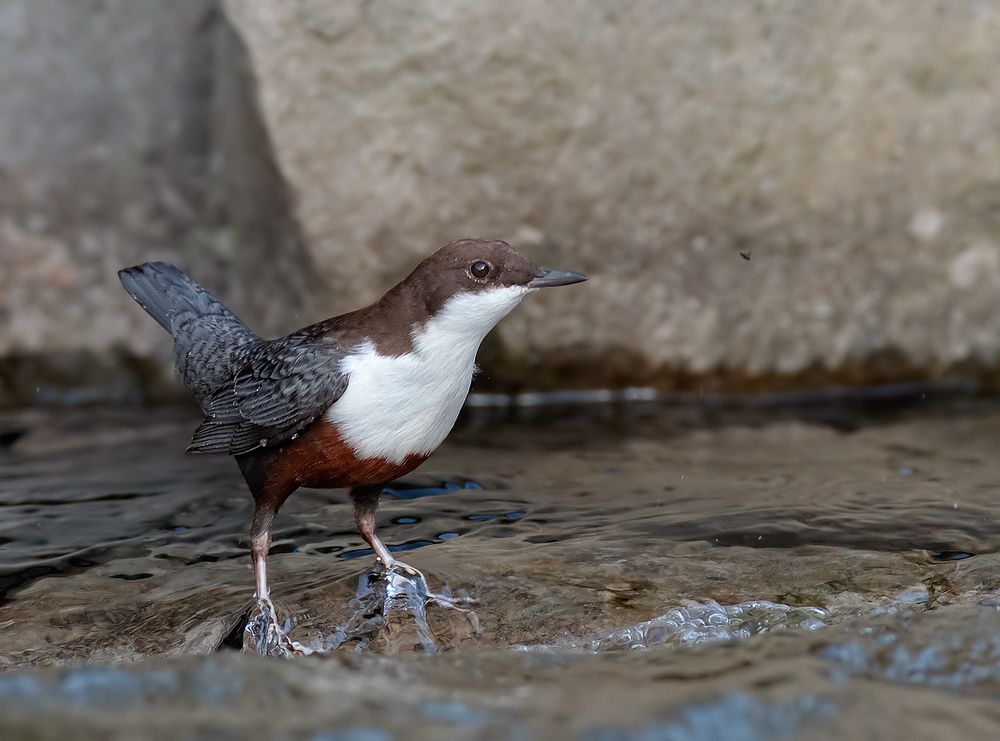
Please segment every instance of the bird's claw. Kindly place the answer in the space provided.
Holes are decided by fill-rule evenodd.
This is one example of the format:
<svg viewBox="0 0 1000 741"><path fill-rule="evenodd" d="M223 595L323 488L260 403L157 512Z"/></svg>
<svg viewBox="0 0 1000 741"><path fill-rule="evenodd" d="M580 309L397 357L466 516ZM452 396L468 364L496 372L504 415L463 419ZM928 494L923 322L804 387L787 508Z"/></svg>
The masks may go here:
<svg viewBox="0 0 1000 741"><path fill-rule="evenodd" d="M394 560L387 566L379 560L383 570L383 576L389 584L389 596L409 594L421 601L424 605L433 604L462 613L469 622L474 634L478 634L480 629L479 617L469 606L479 605L479 600L468 596L454 596L450 594L433 592L429 589L426 577L420 570L402 561ZM401 578L405 583L400 582Z"/></svg>
<svg viewBox="0 0 1000 741"><path fill-rule="evenodd" d="M274 604L268 597L257 597L254 606L245 628L244 647L251 646L261 655L285 657L308 655L312 653L311 649L291 638L289 634L291 623L289 619L283 624L279 622Z"/></svg>
<svg viewBox="0 0 1000 741"><path fill-rule="evenodd" d="M474 600L470 598L453 598L433 593L428 593L428 600L444 608L454 610L460 613L465 617L469 624L473 635L478 635L480 632L480 622L477 613L473 610L462 605L478 604L478 600Z"/></svg>

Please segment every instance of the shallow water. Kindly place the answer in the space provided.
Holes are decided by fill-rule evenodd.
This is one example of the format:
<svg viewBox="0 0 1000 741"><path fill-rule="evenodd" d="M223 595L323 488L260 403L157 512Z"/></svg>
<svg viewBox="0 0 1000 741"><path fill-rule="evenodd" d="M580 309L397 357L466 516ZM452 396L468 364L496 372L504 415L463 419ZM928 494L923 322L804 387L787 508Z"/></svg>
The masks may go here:
<svg viewBox="0 0 1000 741"><path fill-rule="evenodd" d="M345 740L563 737L587 739L994 737L1000 720L1000 467L992 452L1000 430L1000 405L988 401L919 402L908 405L769 407L646 404L504 413L475 410L437 455L383 499L378 522L384 541L427 575L430 588L476 597L479 633L461 614L428 605L426 632L405 612L386 610L344 491L302 490L290 499L279 519L270 564L273 597L297 640L326 653L281 662L239 652L253 585L245 539L250 502L233 461L181 453L195 419L191 410L30 411L0 418L0 736L107 738L260 737Z"/></svg>

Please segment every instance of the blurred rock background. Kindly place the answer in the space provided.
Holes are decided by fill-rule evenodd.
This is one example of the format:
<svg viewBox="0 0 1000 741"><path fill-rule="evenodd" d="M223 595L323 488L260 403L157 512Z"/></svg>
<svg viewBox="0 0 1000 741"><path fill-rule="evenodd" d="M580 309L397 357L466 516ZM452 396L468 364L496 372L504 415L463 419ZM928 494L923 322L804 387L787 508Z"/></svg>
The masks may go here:
<svg viewBox="0 0 1000 741"><path fill-rule="evenodd" d="M115 270L154 257L178 262L264 333L277 334L374 299L431 249L462 235L501 236L545 264L592 273L588 285L532 298L489 340L480 387L506 389L623 386L742 391L871 383L957 375L996 385L1000 345L1000 4L983 0L846 0L842 2L638 0L623 3L444 0L225 0L6 0L0 14L0 402L159 398L174 395L165 336L120 290Z"/></svg>

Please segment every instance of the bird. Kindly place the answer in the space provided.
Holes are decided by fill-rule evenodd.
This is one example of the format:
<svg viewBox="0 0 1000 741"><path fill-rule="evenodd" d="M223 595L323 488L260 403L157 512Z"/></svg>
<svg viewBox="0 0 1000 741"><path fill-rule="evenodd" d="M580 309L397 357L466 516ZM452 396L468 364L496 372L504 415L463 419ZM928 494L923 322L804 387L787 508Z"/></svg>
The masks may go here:
<svg viewBox="0 0 1000 741"><path fill-rule="evenodd" d="M125 291L172 336L174 361L182 383L198 402L204 415L186 450L191 453L233 455L254 500L249 536L258 608L271 619L268 629L278 646L300 649L277 623L266 572L274 519L286 499L300 487L348 488L358 531L386 572L402 569L418 575L419 571L396 559L376 534L375 515L383 487L421 465L448 436L470 391L478 348L488 333L529 294L543 288L575 284L588 279L583 273L542 268L518 253L505 240L461 239L445 245L420 262L410 274L369 306L316 323L276 339L262 339L220 301L175 266L162 262L148 262L118 271Z"/></svg>

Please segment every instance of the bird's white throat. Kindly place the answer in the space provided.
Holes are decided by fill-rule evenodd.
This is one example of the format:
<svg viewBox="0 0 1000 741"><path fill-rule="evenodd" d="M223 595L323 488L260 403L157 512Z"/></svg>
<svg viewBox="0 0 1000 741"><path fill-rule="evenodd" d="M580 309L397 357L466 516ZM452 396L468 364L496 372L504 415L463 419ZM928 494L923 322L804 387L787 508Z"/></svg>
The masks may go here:
<svg viewBox="0 0 1000 741"><path fill-rule="evenodd" d="M438 312L413 334L413 350L405 355L394 357L380 355L372 342L367 341L343 361L342 368L348 375L348 386L342 397L330 407L325 416L360 458L379 458L400 464L408 455L427 455L437 448L451 430L467 396L475 368L475 357L482 340L503 317L516 307L530 290L524 287L506 287L482 292L458 294L449 298Z"/></svg>

